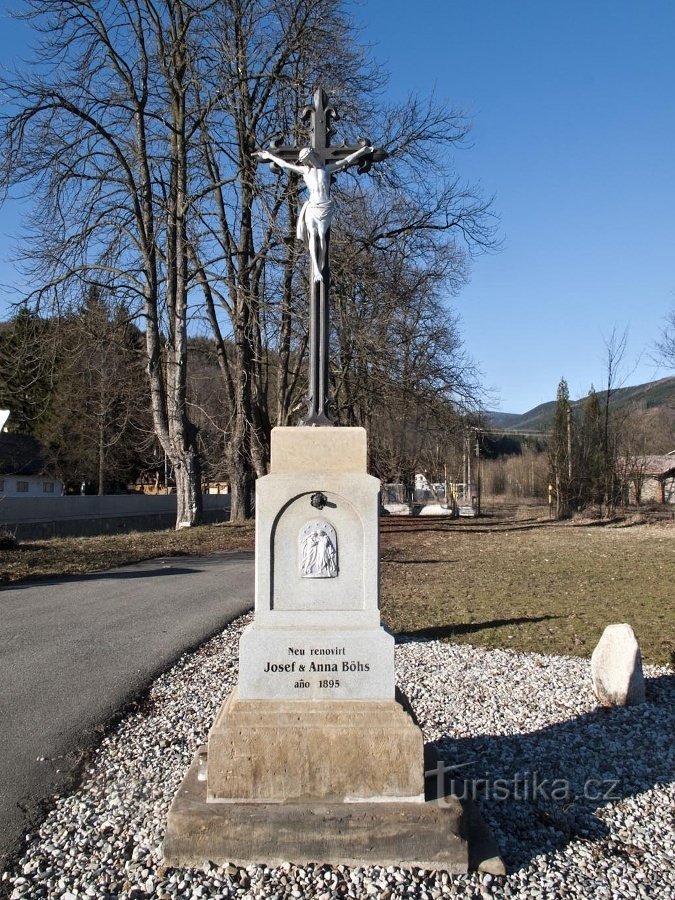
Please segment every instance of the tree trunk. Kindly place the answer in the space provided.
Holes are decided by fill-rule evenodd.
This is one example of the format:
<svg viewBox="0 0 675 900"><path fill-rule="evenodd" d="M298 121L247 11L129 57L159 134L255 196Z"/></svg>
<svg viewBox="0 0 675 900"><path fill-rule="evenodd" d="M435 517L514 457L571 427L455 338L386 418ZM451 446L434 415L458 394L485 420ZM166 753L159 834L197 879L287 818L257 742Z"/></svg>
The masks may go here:
<svg viewBox="0 0 675 900"><path fill-rule="evenodd" d="M172 7L173 18L169 32L171 36L171 65L166 71L167 83L171 92L171 169L166 231L167 259L166 305L171 325L165 348L167 372L167 403L170 456L175 472L177 498L176 530L200 524L202 519L201 474L195 428L189 418L187 408L187 373L188 351L187 328L188 298L188 243L187 239L188 195L188 153L186 99L187 55L186 37L188 17L181 2L176 2Z"/></svg>
<svg viewBox="0 0 675 900"><path fill-rule="evenodd" d="M202 520L203 508L203 500L201 490L201 477L199 455L194 447L189 447L174 464L174 468L176 484L177 508L176 530L200 524Z"/></svg>
<svg viewBox="0 0 675 900"><path fill-rule="evenodd" d="M253 509L252 499L253 483L253 477L250 462L242 452L243 438L233 436L229 445L228 461L231 483L231 492L230 521L237 521L245 520L251 517Z"/></svg>
<svg viewBox="0 0 675 900"><path fill-rule="evenodd" d="M104 430L104 425L102 420L99 421L98 448L98 496L103 496L105 493L105 453Z"/></svg>
<svg viewBox="0 0 675 900"><path fill-rule="evenodd" d="M560 480L558 471L556 468L555 477L556 506L556 519L560 519L562 516L562 510L560 494Z"/></svg>
<svg viewBox="0 0 675 900"><path fill-rule="evenodd" d="M231 482L231 506L230 517L232 521L242 520L252 517L252 508L253 472L251 450L252 429L251 422L251 393L249 373L251 369L250 348L245 335L247 325L243 324L236 330L234 381L234 405L230 438L229 467ZM244 324L246 320L247 307L242 303L242 317Z"/></svg>

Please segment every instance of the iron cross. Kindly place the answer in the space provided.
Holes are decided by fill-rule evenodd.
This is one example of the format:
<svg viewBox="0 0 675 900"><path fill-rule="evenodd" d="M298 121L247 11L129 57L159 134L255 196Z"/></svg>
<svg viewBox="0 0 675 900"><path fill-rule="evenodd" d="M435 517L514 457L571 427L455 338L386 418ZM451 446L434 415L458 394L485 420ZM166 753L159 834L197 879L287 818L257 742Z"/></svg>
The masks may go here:
<svg viewBox="0 0 675 900"><path fill-rule="evenodd" d="M314 93L313 102L303 109L302 119L309 123L310 143L305 148L281 144L281 139L273 140L269 151L257 151L256 156L270 161L273 171L289 170L301 175L309 191L309 197L300 211L297 236L305 241L309 247L311 263L310 267L309 380L308 412L300 424L307 426L334 425L329 409L329 301L330 279L329 246L332 205L330 186L336 172L356 164L360 173L368 172L373 162L384 160L387 156L386 151L372 147L367 139L361 138L357 145L331 145L332 124L337 115L321 86Z"/></svg>

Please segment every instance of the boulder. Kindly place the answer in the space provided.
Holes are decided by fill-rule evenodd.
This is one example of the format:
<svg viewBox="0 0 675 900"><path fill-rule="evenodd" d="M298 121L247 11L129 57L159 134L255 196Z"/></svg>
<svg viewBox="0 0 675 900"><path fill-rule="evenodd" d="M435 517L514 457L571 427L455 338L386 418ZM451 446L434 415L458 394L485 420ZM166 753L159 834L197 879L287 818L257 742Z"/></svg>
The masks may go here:
<svg viewBox="0 0 675 900"><path fill-rule="evenodd" d="M632 628L629 624L613 624L606 627L591 657L591 669L593 688L601 706L621 706L638 704L645 701L645 690L642 667L640 648Z"/></svg>

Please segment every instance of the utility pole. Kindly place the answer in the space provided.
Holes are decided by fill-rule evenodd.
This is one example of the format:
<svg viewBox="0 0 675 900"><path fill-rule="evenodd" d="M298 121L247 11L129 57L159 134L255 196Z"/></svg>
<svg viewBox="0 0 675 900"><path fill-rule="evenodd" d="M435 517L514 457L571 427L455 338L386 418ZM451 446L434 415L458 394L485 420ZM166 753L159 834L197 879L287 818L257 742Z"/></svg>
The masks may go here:
<svg viewBox="0 0 675 900"><path fill-rule="evenodd" d="M466 459L467 455L466 451L467 445L466 436L464 436L463 443L463 459L462 476L463 486L462 497L463 501L466 497L467 481L467 464Z"/></svg>
<svg viewBox="0 0 675 900"><path fill-rule="evenodd" d="M481 475L480 452L479 433L477 428L476 431L476 441L475 448L477 463L477 514L480 515L481 509Z"/></svg>
<svg viewBox="0 0 675 900"><path fill-rule="evenodd" d="M572 481L572 441L571 418L572 414L570 405L567 409L567 442L568 464L568 483L569 481L568 494Z"/></svg>

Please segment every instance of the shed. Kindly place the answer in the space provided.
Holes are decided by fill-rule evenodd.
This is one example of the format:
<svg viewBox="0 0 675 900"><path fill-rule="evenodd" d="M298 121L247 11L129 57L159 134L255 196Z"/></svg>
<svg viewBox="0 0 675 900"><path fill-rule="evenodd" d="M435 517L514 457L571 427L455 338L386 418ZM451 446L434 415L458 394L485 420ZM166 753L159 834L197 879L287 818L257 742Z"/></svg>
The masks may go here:
<svg viewBox="0 0 675 900"><path fill-rule="evenodd" d="M624 460L624 465L629 492L630 502L655 502L663 504L675 504L675 451L664 455L651 455L639 456L629 460Z"/></svg>

